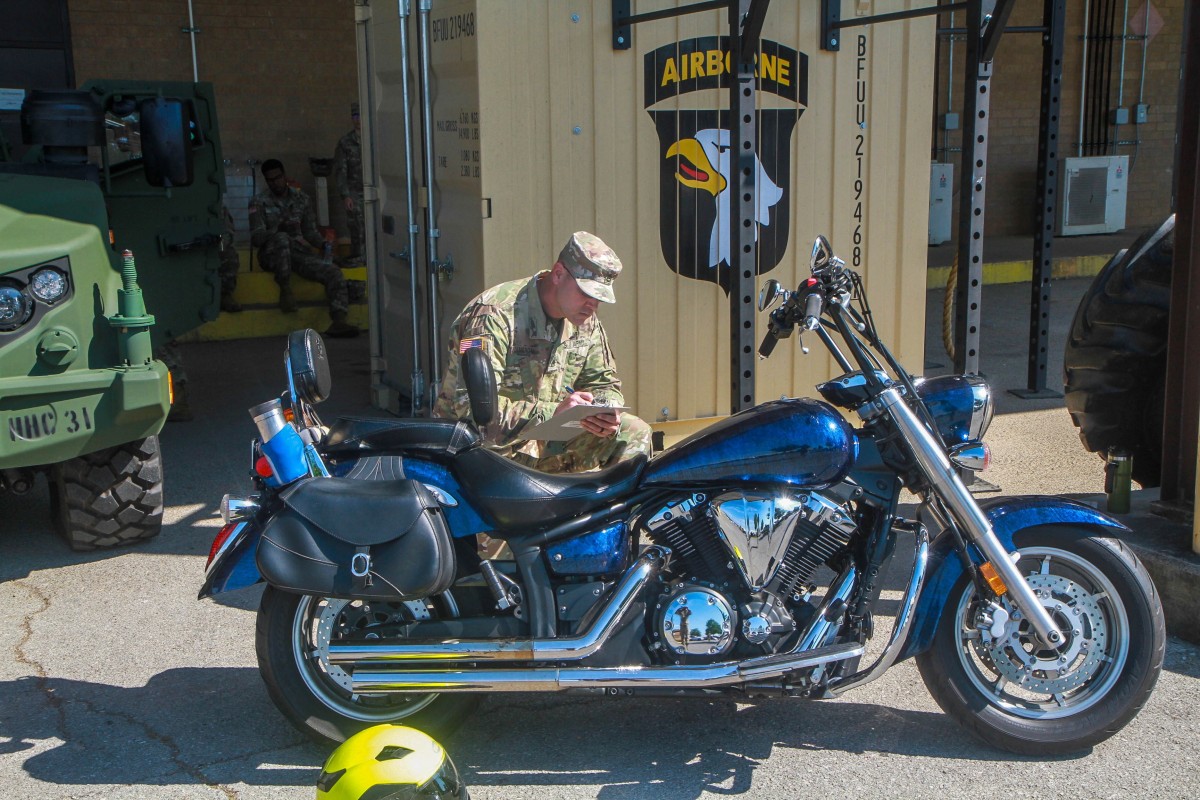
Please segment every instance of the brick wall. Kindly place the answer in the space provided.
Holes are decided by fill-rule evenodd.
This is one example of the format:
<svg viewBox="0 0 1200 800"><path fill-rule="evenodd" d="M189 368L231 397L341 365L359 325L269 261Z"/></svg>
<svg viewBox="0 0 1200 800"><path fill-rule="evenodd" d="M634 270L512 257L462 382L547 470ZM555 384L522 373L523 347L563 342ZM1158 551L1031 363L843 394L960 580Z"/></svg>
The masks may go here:
<svg viewBox="0 0 1200 800"><path fill-rule="evenodd" d="M986 219L986 233L994 235L1032 235L1040 112L1041 36L1035 33L1008 33L1002 39L993 63ZM1119 140L1139 143L1116 146L1108 153L1130 155L1126 226L1131 228L1157 225L1169 212L1174 159L1177 95L1184 0L1153 0L1153 8L1162 16L1163 26L1147 47L1143 102L1150 104L1147 124L1122 126L1117 132ZM1069 2L1067 6L1061 97L1059 156L1078 156L1083 35L1083 3ZM1122 106L1130 110L1138 102L1142 78L1142 41L1127 39ZM1010 19L1009 26L1041 25L1043 3L1018 3ZM955 41L952 109L962 114L962 70L966 44ZM948 52L944 39L938 77L937 114L947 111ZM1114 66L1110 98L1116 106L1119 73ZM1145 7L1136 0L1130 3L1130 18L1143 16ZM950 160L959 166L958 152L939 153L936 160ZM961 146L958 131L948 136L951 149ZM966 23L961 12L954 19L959 27ZM936 134L936 147L944 146L941 131ZM1113 51L1119 65L1119 42Z"/></svg>
<svg viewBox="0 0 1200 800"><path fill-rule="evenodd" d="M350 129L349 105L358 95L353 0L260 0L256 2L229 2L225 0L193 0L199 78L215 85L223 151L230 176L249 177L248 159L278 158L311 196L315 186L307 161L310 156L331 157L338 138ZM92 77L191 81L193 73L190 37L180 30L188 26L187 0L69 0L68 7L76 78L80 84Z"/></svg>
<svg viewBox="0 0 1200 800"><path fill-rule="evenodd" d="M356 95L356 62L352 0L261 0L252 3L194 0L199 77L216 85L223 147L231 175L249 177L248 159L280 158L311 195L315 186L306 161L309 156L330 157L338 138L349 128L348 105ZM993 67L986 231L992 235L1032 233L1040 96L1041 43L1038 34L1009 33L1002 39ZM179 30L187 25L187 0L68 0L77 80L99 77L191 80L192 70L190 38ZM1156 225L1169 211L1184 0L1152 0L1165 24L1147 49L1144 99L1150 110L1148 124L1121 128L1120 139L1139 139L1138 145L1119 146L1114 152L1131 155L1127 227ZM1068 2L1065 36L1059 150L1062 156L1075 156L1078 139L1083 3ZM1142 57L1140 40L1126 43L1124 108L1138 102ZM1041 2L1018 2L1009 25L1040 25ZM964 44L956 42L952 108L961 113ZM947 109L948 48L943 45L936 102L939 115ZM935 156L959 167L956 151ZM340 205L330 203L333 220L341 229ZM960 147L957 131L948 137L951 149ZM1142 5L1132 1L1129 16L1139 15ZM936 131L935 146L942 147L944 137ZM954 18L961 27L965 18L961 12Z"/></svg>

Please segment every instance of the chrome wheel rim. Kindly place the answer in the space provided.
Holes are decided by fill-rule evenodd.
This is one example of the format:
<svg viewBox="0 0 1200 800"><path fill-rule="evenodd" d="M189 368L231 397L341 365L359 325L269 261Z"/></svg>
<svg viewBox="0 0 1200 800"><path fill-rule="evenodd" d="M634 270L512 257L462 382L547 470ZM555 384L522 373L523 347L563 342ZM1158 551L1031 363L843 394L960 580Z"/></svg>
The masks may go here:
<svg viewBox="0 0 1200 800"><path fill-rule="evenodd" d="M1079 714L1102 700L1114 686L1128 657L1130 642L1129 617L1113 584L1094 564L1077 554L1051 547L1022 548L1020 565L1037 597L1064 633L1064 645L1055 649L1043 648L1005 595L1000 604L1010 617L999 632L992 628L972 585L967 588L957 605L955 621L959 636L957 655L971 684L995 707L1024 719L1055 719Z"/></svg>
<svg viewBox="0 0 1200 800"><path fill-rule="evenodd" d="M428 600L393 602L366 601L304 596L300 600L293 618L292 639L293 656L304 684L317 700L338 715L361 722L379 723L404 719L424 709L440 695L429 693L399 694L385 693L354 693L349 673L329 660L329 643L351 635L371 638L370 628L379 625L433 618L437 611ZM457 617L457 608L450 593L439 596L449 617Z"/></svg>

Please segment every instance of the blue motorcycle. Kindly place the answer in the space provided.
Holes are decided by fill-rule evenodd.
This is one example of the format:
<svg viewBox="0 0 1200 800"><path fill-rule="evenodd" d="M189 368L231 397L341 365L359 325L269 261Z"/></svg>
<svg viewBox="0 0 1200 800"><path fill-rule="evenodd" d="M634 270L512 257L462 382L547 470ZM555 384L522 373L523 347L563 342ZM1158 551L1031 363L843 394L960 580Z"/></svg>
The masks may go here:
<svg viewBox="0 0 1200 800"><path fill-rule="evenodd" d="M493 414L495 382L480 350L463 354L474 421L341 419L326 429L313 409L330 391L323 343L312 330L292 334L287 353L288 392L255 408L255 494L223 498L225 525L212 545L201 598L266 581L257 621L257 660L272 700L299 729L335 742L371 725L397 721L441 735L460 724L486 693L566 691L611 696L637 695L832 698L876 679L895 663L914 656L925 684L943 709L984 741L1019 754L1049 755L1083 750L1118 732L1146 703L1163 665L1165 634L1162 604L1142 564L1118 538L1125 527L1091 507L1047 496L975 500L962 480L989 460L983 437L994 411L989 389L978 375L912 379L879 339L861 280L820 237L813 246L810 276L792 292L769 280L758 305L770 314L760 357L797 330L818 337L846 374L816 387L822 398L770 401L721 421L652 458L637 457L598 472L553 476L524 468L485 449L479 433ZM913 559L898 611L875 630L882 571L898 551ZM902 488L922 501L916 513L901 513ZM837 409L846 409L861 421L853 427ZM481 558L483 537L494 546Z"/></svg>

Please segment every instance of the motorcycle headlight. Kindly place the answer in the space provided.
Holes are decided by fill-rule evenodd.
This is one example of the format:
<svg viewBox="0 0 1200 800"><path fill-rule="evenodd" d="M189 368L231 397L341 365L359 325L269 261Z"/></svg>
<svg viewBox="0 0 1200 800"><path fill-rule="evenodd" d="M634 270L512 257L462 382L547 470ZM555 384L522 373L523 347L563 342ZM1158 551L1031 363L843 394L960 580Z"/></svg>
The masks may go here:
<svg viewBox="0 0 1200 800"><path fill-rule="evenodd" d="M32 300L23 292L15 287L8 285L0 285L0 331L9 331L14 330L24 324L32 314Z"/></svg>
<svg viewBox="0 0 1200 800"><path fill-rule="evenodd" d="M947 445L982 440L992 419L994 411L994 402L991 391L985 379L977 375L949 375L926 379L916 384L917 391L929 410L940 434Z"/></svg>
<svg viewBox="0 0 1200 800"><path fill-rule="evenodd" d="M52 304L63 297L67 290L67 283L66 276L57 269L47 267L35 272L30 279L30 290L37 299L49 304Z"/></svg>

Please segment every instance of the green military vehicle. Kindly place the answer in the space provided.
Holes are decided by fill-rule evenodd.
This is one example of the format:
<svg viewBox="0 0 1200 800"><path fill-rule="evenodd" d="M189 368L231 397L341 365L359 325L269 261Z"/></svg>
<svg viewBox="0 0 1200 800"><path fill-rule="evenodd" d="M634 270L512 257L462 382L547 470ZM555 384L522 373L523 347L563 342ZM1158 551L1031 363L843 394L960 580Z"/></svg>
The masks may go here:
<svg viewBox="0 0 1200 800"><path fill-rule="evenodd" d="M221 245L224 178L212 88L207 84L97 80L76 91L29 92L20 110L25 152L19 155L0 138L0 491L27 493L39 471L48 475L55 526L74 550L87 550L130 543L157 535L163 515L163 471L158 436L170 409L172 382L168 367L152 356L157 348L216 316L220 302L216 269Z"/></svg>

